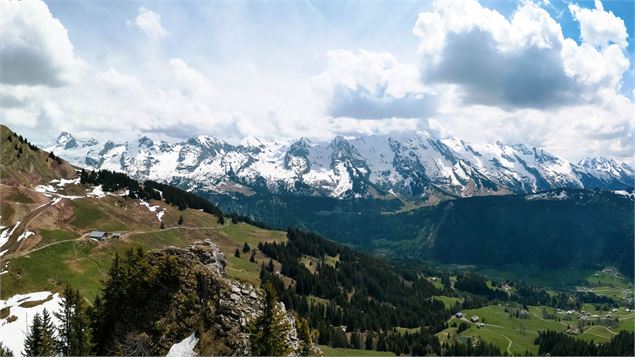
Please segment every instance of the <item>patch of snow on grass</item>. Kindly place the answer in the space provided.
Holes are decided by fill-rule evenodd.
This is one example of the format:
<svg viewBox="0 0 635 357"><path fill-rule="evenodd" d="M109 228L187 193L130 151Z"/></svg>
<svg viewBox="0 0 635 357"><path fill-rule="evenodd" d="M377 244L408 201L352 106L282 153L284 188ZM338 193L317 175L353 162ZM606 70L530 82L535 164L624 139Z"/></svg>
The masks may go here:
<svg viewBox="0 0 635 357"><path fill-rule="evenodd" d="M146 206L149 210L149 211L154 213L155 211L157 217L160 222L162 221L162 218L165 212L161 208L159 205L151 206L150 205L147 201L141 200L140 201L140 205Z"/></svg>
<svg viewBox="0 0 635 357"><path fill-rule="evenodd" d="M150 205L147 201L141 200L140 201L140 205L146 206L149 210L150 212L154 212L161 207L157 205L153 206L150 206Z"/></svg>
<svg viewBox="0 0 635 357"><path fill-rule="evenodd" d="M51 194L56 193L57 189L50 185L39 185L34 188L35 192L39 192L43 194L47 197L51 197Z"/></svg>
<svg viewBox="0 0 635 357"><path fill-rule="evenodd" d="M8 250L9 249L2 251L0 251L0 256L3 256Z"/></svg>
<svg viewBox="0 0 635 357"><path fill-rule="evenodd" d="M23 239L25 239L36 233L29 231L25 231L19 236L17 240L20 241Z"/></svg>
<svg viewBox="0 0 635 357"><path fill-rule="evenodd" d="M60 181L57 184L58 187L63 187L68 184L73 184L77 185L80 184L80 178L78 177L74 179L68 179L54 180L50 182L56 181Z"/></svg>
<svg viewBox="0 0 635 357"><path fill-rule="evenodd" d="M12 322L7 321L8 317L4 319L0 319L0 341L17 356L21 355L27 330L33 317L36 313L40 313L45 309L50 313L52 322L58 324L58 320L52 313L59 311L59 305L62 299L57 293L49 300L39 305L28 308L18 306L25 302L29 302L41 300L45 300L53 293L46 291L15 295L6 300L0 300L0 309L6 308L10 308L9 316L14 316L18 318Z"/></svg>
<svg viewBox="0 0 635 357"><path fill-rule="evenodd" d="M92 197L100 198L105 197L105 194L103 190L101 185L97 185L99 186L95 186L91 192L87 193L87 196Z"/></svg>
<svg viewBox="0 0 635 357"><path fill-rule="evenodd" d="M195 337L195 333L192 333L190 336L180 342L173 345L167 353L166 357L187 357L196 356L194 349L199 339Z"/></svg>
<svg viewBox="0 0 635 357"><path fill-rule="evenodd" d="M18 220L10 231L8 228L0 232L0 247L4 246L7 242L9 238L10 237L21 222L21 220Z"/></svg>

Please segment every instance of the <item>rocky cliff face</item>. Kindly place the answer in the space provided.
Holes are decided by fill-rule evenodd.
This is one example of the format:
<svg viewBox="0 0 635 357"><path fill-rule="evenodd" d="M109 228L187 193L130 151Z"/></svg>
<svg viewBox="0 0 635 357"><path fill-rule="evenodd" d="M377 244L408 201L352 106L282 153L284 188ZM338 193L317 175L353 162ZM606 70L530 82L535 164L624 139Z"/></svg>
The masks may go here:
<svg viewBox="0 0 635 357"><path fill-rule="evenodd" d="M185 283L174 297L174 302L164 314L165 318L158 322L168 326L158 342L161 347L159 351L166 352L173 345L194 332L199 341L194 350L200 355L251 355L249 327L253 320L261 313L263 298L260 289L249 284L230 279L225 274L226 261L222 251L212 242L207 240L184 249L172 247L149 253L152 259L165 259L169 257L176 259ZM286 336L291 355L296 355L302 346L295 328L295 318L292 312L284 310L291 327ZM315 349L317 355L320 351ZM284 305L280 303L283 310Z"/></svg>

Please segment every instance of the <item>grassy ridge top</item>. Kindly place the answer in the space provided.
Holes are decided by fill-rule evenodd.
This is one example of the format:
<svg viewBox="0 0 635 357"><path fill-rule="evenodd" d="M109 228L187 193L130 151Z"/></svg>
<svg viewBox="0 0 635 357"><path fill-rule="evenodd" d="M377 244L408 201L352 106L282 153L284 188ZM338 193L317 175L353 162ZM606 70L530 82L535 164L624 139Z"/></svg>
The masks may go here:
<svg viewBox="0 0 635 357"><path fill-rule="evenodd" d="M4 184L36 184L43 183L55 178L69 178L75 175L75 169L69 164L62 160L58 161L49 157L49 153L36 148L25 139L20 137L4 125L0 125L0 155L2 159L0 161L0 176Z"/></svg>

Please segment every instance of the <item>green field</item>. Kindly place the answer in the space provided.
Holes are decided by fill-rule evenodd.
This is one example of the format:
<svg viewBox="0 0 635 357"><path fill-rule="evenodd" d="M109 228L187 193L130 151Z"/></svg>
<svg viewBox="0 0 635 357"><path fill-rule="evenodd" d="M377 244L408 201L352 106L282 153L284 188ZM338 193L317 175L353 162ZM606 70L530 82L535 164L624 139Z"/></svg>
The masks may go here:
<svg viewBox="0 0 635 357"><path fill-rule="evenodd" d="M433 298L440 301L444 304L446 308L450 308L457 302L462 303L464 300L464 298L460 297L437 296L433 297Z"/></svg>
<svg viewBox="0 0 635 357"><path fill-rule="evenodd" d="M462 311L465 317L469 319L474 315L478 316L485 325L479 328L476 324L470 323L470 328L461 333L459 336L477 338L496 344L503 351L515 354L523 354L527 351L537 354L537 346L533 343L539 331L550 330L565 332L568 327L576 328L580 320L576 317L565 314L557 314L554 308L542 306L529 306L529 314L527 319L517 318L509 314L502 305L492 305L476 309L468 309ZM620 320L619 325L612 330L599 325L583 327L580 334L575 336L581 339L598 342L606 342L616 335L619 330L633 331L635 313L626 311L622 307L616 312L596 311L593 305L587 304L581 309L600 316L608 314ZM560 321L543 318L543 312L556 316ZM439 337L447 338L447 334L452 335L451 331L447 331L444 335ZM520 308L512 306L511 311ZM460 323L454 319L449 322Z"/></svg>
<svg viewBox="0 0 635 357"><path fill-rule="evenodd" d="M106 249L95 249L98 243L91 241L72 241L53 245L21 257L15 258L10 261L9 273L2 276L2 299L20 293L46 290L53 291L61 291L65 285L69 284L80 289L87 298L92 301L101 286L100 281L106 278L106 273L110 266L115 250L124 248L124 244L120 242L113 242L112 248Z"/></svg>
<svg viewBox="0 0 635 357"><path fill-rule="evenodd" d="M73 225L80 228L95 228L99 220L104 217L103 212L94 204L94 200L87 200L79 199L71 201L74 207L75 217L71 223Z"/></svg>
<svg viewBox="0 0 635 357"><path fill-rule="evenodd" d="M485 325L479 329L475 324L470 324L470 328L460 334L461 336L478 337L486 341L494 343L503 351L509 351L515 354L524 354L527 350L535 354L537 351L537 346L533 344L535 339L538 335L538 331L547 330L566 331L566 324L550 320L543 320L537 311L541 311L542 307L534 307L530 308L529 318L525 319L510 317L508 313L504 311L504 307L500 305L492 305L477 309L463 310L463 313L468 319L477 314Z"/></svg>
<svg viewBox="0 0 635 357"><path fill-rule="evenodd" d="M38 244L40 246L41 246L58 241L68 240L76 238L80 238L76 234L60 229L40 229L39 232L42 238Z"/></svg>
<svg viewBox="0 0 635 357"><path fill-rule="evenodd" d="M67 283L79 289L91 302L101 288L101 281L107 278L107 271L116 252L122 254L128 249L135 246L142 246L146 251L171 246L184 247L196 241L207 239L214 241L225 254L228 264L226 273L229 277L259 285L259 275L261 263L269 261L262 253L258 253L256 263L249 262L250 252L242 254L240 258L233 257L234 248L241 247L246 241L255 249L260 241L281 241L286 240L285 232L265 230L242 223L209 227L209 229L189 229L182 227L145 233L132 234L125 240L112 239L102 242L79 238L76 234L60 229L49 230L39 229L43 239L40 245L53 244L22 256L10 259L8 273L2 275L0 297L3 299L16 294L42 290L61 291ZM82 219L90 221L96 216L86 215ZM79 239L66 242L66 239Z"/></svg>
<svg viewBox="0 0 635 357"><path fill-rule="evenodd" d="M325 356L394 356L394 353L390 352L373 351L358 349L334 348L327 346L323 345L318 346Z"/></svg>

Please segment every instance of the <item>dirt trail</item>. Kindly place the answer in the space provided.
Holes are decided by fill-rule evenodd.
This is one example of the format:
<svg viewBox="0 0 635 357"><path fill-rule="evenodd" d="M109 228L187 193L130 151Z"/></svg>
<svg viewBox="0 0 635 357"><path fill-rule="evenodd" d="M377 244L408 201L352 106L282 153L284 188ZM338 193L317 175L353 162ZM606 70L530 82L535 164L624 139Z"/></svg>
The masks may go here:
<svg viewBox="0 0 635 357"><path fill-rule="evenodd" d="M512 340L505 335L501 334L498 334L504 337L508 341L507 352L509 355L513 355L510 349L511 349L512 344Z"/></svg>
<svg viewBox="0 0 635 357"><path fill-rule="evenodd" d="M221 229L225 226L205 227L194 227L174 226L176 227L171 227L162 229L158 229L146 231L135 231L125 232L127 236L128 235L144 234L149 233L156 233L164 231L183 229L186 230L216 230Z"/></svg>
<svg viewBox="0 0 635 357"><path fill-rule="evenodd" d="M45 245L32 249L32 250L15 253L7 254L0 260L0 262L9 258L13 258L30 254L49 247L59 244L70 242L78 241L87 239L88 233L87 233L82 236L74 239L61 240L49 243ZM125 232L126 236L149 233L155 233L170 230L175 230L179 229L188 230L217 230L223 228L223 226L209 227L171 227L163 229L146 231L133 231Z"/></svg>
<svg viewBox="0 0 635 357"><path fill-rule="evenodd" d="M23 234L30 223L47 209L55 203L55 201L51 201L43 205L28 213L25 217L20 220L18 225L14 229L7 242L1 249L7 249L9 250L8 254L18 251L24 242L24 240L18 242L18 238Z"/></svg>

